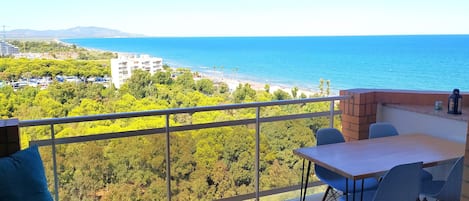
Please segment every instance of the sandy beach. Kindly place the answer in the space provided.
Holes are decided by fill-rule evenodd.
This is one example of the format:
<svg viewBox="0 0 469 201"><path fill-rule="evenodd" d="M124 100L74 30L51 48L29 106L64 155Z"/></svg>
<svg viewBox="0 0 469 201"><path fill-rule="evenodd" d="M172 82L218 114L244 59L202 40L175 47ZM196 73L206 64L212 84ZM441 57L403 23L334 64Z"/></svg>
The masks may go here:
<svg viewBox="0 0 469 201"><path fill-rule="evenodd" d="M225 83L229 86L231 92L235 90L239 85L239 84L243 84L248 83L255 91L265 90L265 86L267 83L258 82L254 81L237 79L227 76L220 76L213 74L207 74L198 72L199 73L200 77L195 79L202 79L204 78L209 79L216 83L224 82ZM270 93L272 93L280 89L292 95L291 93L293 88L293 87L282 86L273 84L269 84L270 86ZM315 91L299 88L297 93L299 97L302 93L309 97L314 95L319 93L317 92L319 91Z"/></svg>

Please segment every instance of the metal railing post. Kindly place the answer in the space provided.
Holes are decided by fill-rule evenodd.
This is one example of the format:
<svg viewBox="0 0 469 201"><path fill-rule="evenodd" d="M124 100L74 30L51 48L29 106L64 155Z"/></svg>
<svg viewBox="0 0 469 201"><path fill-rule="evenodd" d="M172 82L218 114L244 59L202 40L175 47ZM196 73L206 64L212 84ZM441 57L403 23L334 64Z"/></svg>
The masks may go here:
<svg viewBox="0 0 469 201"><path fill-rule="evenodd" d="M58 194L59 189L58 186L59 184L57 170L56 150L55 137L54 124L50 124L51 128L51 132L52 148L53 169L54 181L54 191L55 201L59 201L59 192Z"/></svg>
<svg viewBox="0 0 469 201"><path fill-rule="evenodd" d="M256 201L259 201L260 197L260 189L259 184L260 178L260 172L259 174L260 167L259 163L260 157L260 107L256 107L256 132L255 155L255 176L256 178L255 183L256 197Z"/></svg>
<svg viewBox="0 0 469 201"><path fill-rule="evenodd" d="M330 113L329 117L330 115L330 120L329 127L332 128L334 127L334 100L331 100L330 105Z"/></svg>
<svg viewBox="0 0 469 201"><path fill-rule="evenodd" d="M166 171L167 189L167 196L169 201L171 201L171 182L170 165L170 132L169 128L170 128L169 122L169 118L170 114L166 114Z"/></svg>

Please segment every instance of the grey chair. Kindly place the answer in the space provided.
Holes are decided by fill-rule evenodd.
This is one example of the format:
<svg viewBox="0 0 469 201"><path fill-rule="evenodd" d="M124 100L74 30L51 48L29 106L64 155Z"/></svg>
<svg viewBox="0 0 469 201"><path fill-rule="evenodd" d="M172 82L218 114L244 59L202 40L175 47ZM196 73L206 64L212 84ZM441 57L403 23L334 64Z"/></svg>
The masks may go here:
<svg viewBox="0 0 469 201"><path fill-rule="evenodd" d="M379 122L371 124L370 123L369 132L369 137L370 139L375 138L392 136L396 136L399 134L397 130L392 124L385 122Z"/></svg>
<svg viewBox="0 0 469 201"><path fill-rule="evenodd" d="M376 190L372 191L365 191L363 194L363 201L413 201L418 200L418 197L420 189L420 173L422 168L423 162L418 162L414 163L399 165L394 167L388 171L380 182ZM361 196L361 193L355 193L355 200L360 200ZM348 195L348 200L353 200L352 195ZM346 196L342 196L340 201L346 200Z"/></svg>
<svg viewBox="0 0 469 201"><path fill-rule="evenodd" d="M426 197L431 197L437 200L442 201L455 201L460 199L461 191L462 180L463 168L463 164L464 158L462 157L456 161L451 170L446 180L437 180L427 181L422 184L421 195L425 196L423 200L427 200Z"/></svg>
<svg viewBox="0 0 469 201"><path fill-rule="evenodd" d="M395 136L399 135L398 131L397 130L391 123L385 122L378 122L376 123L370 124L369 129L369 139L384 137ZM423 182L428 181L432 181L433 177L431 173L427 171L422 169L421 177L422 181Z"/></svg>
<svg viewBox="0 0 469 201"><path fill-rule="evenodd" d="M323 200L325 200L330 192L334 189L338 190L346 194L353 192L353 181L349 179L347 183L348 187L346 187L346 178L323 167L319 165L315 165L314 168L316 176L328 186L324 195ZM346 142L341 132L334 128L323 128L316 131L316 136L317 146L336 143ZM377 179L373 178L368 178L366 179L357 181L355 191L357 192L361 191L362 182L364 182L363 189L365 190L376 189L377 185ZM345 190L348 189L348 191Z"/></svg>

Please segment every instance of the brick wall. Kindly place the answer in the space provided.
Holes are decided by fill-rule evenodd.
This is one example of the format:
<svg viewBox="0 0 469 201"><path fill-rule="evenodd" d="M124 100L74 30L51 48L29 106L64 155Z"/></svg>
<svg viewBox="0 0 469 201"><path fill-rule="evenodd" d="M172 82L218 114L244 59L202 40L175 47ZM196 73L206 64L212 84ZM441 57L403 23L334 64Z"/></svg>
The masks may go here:
<svg viewBox="0 0 469 201"><path fill-rule="evenodd" d="M376 113L378 104L395 104L418 105L429 105L433 106L436 100L443 101L443 108L447 107L448 97L452 91L444 92L419 91L401 90L384 90L362 89L352 89L348 90L344 90L340 91L340 95L350 95L352 99L341 101L340 108L342 111L342 131L346 140L359 140L368 138L368 129L370 124L376 122ZM464 107L469 107L469 94L463 94L463 99Z"/></svg>
<svg viewBox="0 0 469 201"><path fill-rule="evenodd" d="M377 103L375 99L375 92L367 90L355 90L346 90L340 91L340 95L348 95L352 98L340 102L340 108L342 112L342 132L347 140L357 140L364 139L368 138L368 128L371 123L376 122L376 115Z"/></svg>

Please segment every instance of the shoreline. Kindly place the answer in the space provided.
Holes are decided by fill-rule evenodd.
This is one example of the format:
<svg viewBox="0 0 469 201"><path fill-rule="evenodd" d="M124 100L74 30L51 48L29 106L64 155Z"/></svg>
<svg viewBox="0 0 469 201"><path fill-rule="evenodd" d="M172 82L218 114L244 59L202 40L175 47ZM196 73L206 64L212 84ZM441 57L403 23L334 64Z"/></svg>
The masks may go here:
<svg viewBox="0 0 469 201"><path fill-rule="evenodd" d="M320 94L319 93L319 88L315 90L308 89L296 86L283 85L275 83L264 83L260 81L253 80L241 79L232 78L228 75L223 76L223 72L217 71L210 73L197 71L195 68L185 67L169 66L174 70L178 68L188 68L193 73L198 73L200 76L200 78L195 78L195 80L204 78L212 80L215 83L223 82L227 84L231 93L241 84L250 84L251 88L257 91L265 91L265 85L269 84L270 90L269 88L269 93L273 94L276 90L281 90L289 94L293 97L292 93L292 89L296 87L298 88L297 95L297 99L301 94L305 94L308 97ZM77 44L65 42L59 39L54 39L55 42L70 46L75 45L78 47L83 48L89 51L107 52L111 52L115 54L138 54L138 53L119 52L100 49L90 48L77 45ZM331 90L330 96L335 93ZM162 58L163 62L166 59ZM144 54L146 53L139 53ZM153 55L150 56L154 57Z"/></svg>
<svg viewBox="0 0 469 201"><path fill-rule="evenodd" d="M270 88L269 93L273 94L276 90L281 90L291 95L292 95L292 89L296 86L284 86L276 84L272 84L264 83L258 81L254 81L242 79L237 79L229 77L219 76L212 74L203 73L203 72L194 71L190 70L194 73L199 73L200 77L196 79L209 79L213 81L214 83L218 83L223 82L227 84L230 90L230 92L233 92L239 85L240 84L245 85L243 84L248 84L252 87L251 88L257 91L264 91L265 89L265 85L268 84ZM319 90L315 91L297 87L298 88L297 95L297 99L302 93L304 94L308 97L312 96L317 95L319 94Z"/></svg>

